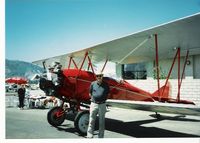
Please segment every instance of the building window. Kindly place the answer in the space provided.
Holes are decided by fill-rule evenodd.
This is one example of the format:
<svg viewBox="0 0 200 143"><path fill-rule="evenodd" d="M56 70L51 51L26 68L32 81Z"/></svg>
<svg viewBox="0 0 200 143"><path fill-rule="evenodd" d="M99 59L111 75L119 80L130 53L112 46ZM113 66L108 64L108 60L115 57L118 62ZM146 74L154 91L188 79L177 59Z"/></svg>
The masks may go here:
<svg viewBox="0 0 200 143"><path fill-rule="evenodd" d="M128 64L122 65L122 75L123 79L147 79L147 71L144 63L137 63L133 64Z"/></svg>
<svg viewBox="0 0 200 143"><path fill-rule="evenodd" d="M200 55L195 55L193 60L194 60L193 66L194 70L193 68L194 72L193 70L194 75L194 79L200 79L200 71L199 73L200 69L200 63L199 65L200 61Z"/></svg>

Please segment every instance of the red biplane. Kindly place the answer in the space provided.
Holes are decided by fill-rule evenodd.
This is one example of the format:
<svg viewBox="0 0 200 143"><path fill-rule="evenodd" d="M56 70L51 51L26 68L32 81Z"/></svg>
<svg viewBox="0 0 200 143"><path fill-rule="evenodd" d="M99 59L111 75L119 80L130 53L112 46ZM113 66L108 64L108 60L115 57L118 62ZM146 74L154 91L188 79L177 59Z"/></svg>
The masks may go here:
<svg viewBox="0 0 200 143"><path fill-rule="evenodd" d="M196 107L192 101L185 100L181 100L180 96L180 92L183 75L186 65L189 52L190 50L190 55L200 53L200 31L199 27L200 23L200 14L192 16L156 27L140 32L118 39L91 47L80 51L60 56L33 62L36 64L40 64L45 61L48 64L54 61L59 61L64 67L61 71L62 74L59 86L55 86L45 78L41 76L40 87L48 96L53 90L53 95L64 102L61 106L52 108L48 113L47 118L49 123L54 126L59 126L64 122L66 115L65 113L72 111L77 114L74 121L75 128L77 129L80 134L85 134L87 130L89 114L88 110L90 101L89 92L89 87L92 81L96 80L93 64L104 61L105 63L102 68L102 72L105 69L107 61L114 62L118 64L122 64L133 63L141 61L151 61L155 60L156 67L159 67L159 59L171 58L175 55L164 86L160 87L159 74L159 68L157 68L157 78L158 88L153 94L138 88L123 80L122 81L118 81L111 77L104 77L104 81L108 83L111 89L108 102L107 103L111 105L126 108L130 108L142 110L146 110L156 112L175 113L180 114L199 115L200 111L199 107ZM178 92L176 100L170 97L169 90L168 80L176 60L178 58ZM184 55L186 58L183 67L182 76L180 73L180 56ZM176 54L171 54L169 49L174 47L177 47ZM152 52L152 47L155 47L154 52ZM186 43L191 43L188 47ZM68 62L66 57L70 57ZM67 108L65 102L69 104ZM161 54L161 58L157 56ZM86 109L80 108L82 107L86 107ZM184 42L179 42L184 40Z"/></svg>

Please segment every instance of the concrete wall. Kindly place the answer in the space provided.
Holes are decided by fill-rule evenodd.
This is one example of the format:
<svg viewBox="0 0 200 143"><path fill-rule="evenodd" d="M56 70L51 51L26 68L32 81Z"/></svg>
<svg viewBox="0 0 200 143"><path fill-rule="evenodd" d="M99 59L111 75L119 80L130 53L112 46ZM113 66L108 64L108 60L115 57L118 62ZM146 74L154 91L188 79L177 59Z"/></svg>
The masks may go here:
<svg viewBox="0 0 200 143"><path fill-rule="evenodd" d="M182 81L181 90L181 94L180 98L184 100L188 100L192 101L198 106L200 106L200 79L185 79ZM145 80L126 80L130 83L137 87L145 90L151 93L152 93L157 90L157 80L149 79ZM171 97L175 98L176 99L178 91L178 83L177 79L170 79L169 81L171 85ZM160 80L161 86L163 86L165 82L165 80Z"/></svg>

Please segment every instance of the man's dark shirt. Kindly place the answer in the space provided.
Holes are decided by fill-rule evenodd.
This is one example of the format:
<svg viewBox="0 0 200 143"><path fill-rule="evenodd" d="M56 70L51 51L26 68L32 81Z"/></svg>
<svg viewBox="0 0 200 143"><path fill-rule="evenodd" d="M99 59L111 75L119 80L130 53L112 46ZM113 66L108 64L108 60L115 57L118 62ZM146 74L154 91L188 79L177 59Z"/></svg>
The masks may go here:
<svg viewBox="0 0 200 143"><path fill-rule="evenodd" d="M91 101L94 102L102 102L106 101L109 93L109 87L107 83L103 82L100 84L96 81L95 81L91 83L90 87Z"/></svg>
<svg viewBox="0 0 200 143"><path fill-rule="evenodd" d="M21 96L25 96L26 89L24 88L19 88L18 91L18 95Z"/></svg>

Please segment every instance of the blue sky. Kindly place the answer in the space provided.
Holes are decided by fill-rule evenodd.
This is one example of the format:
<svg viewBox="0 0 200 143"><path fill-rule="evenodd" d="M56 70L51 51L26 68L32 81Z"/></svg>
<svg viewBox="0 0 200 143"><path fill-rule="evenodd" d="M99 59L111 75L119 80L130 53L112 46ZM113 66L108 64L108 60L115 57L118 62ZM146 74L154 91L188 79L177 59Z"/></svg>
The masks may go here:
<svg viewBox="0 0 200 143"><path fill-rule="evenodd" d="M5 40L6 38L5 47L5 58L10 59L27 61L29 62L45 58L68 53L93 46L94 45L127 35L141 30L180 18L200 12L200 0L6 0L5 3Z"/></svg>

